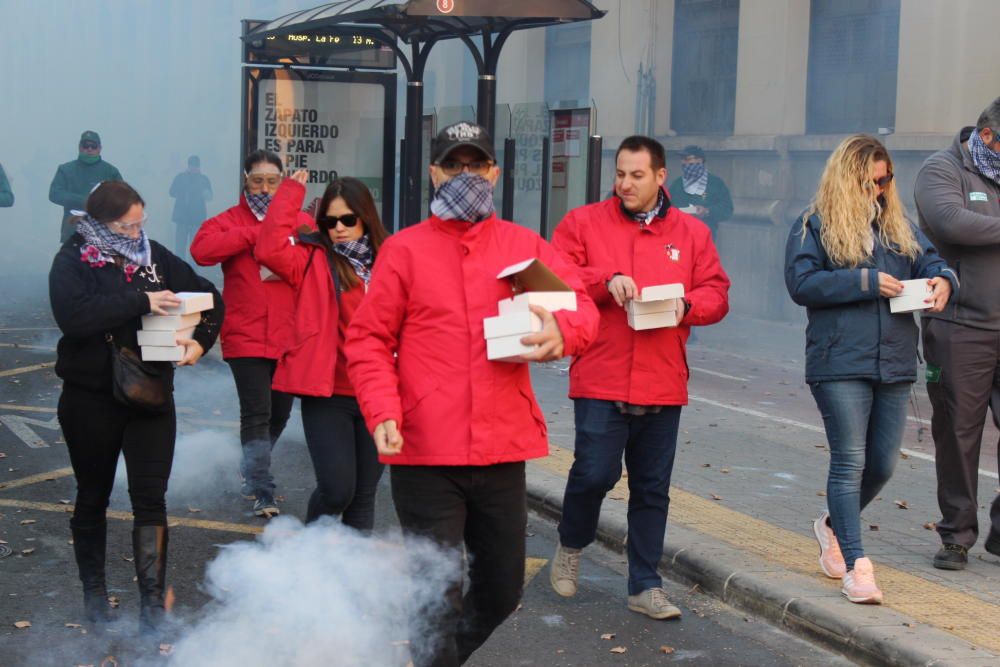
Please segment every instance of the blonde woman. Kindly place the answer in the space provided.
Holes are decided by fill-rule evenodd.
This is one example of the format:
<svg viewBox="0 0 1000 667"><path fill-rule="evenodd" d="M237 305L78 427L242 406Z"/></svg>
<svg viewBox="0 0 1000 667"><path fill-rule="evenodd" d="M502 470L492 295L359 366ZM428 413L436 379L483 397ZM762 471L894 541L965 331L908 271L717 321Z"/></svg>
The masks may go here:
<svg viewBox="0 0 1000 667"><path fill-rule="evenodd" d="M933 290L927 300L932 312L941 312L958 286L958 279L922 233L906 219L893 178L893 163L885 147L874 137L859 134L845 139L829 158L812 204L793 226L786 247L785 282L792 300L807 308L806 351L806 378L824 420L831 456L827 487L828 509L813 523L820 546L820 567L827 576L842 580L842 592L853 603L879 604L882 600L871 561L863 554L859 512L873 500L892 475L904 432L909 391L916 378L918 330L911 313L891 314L887 298L901 294L901 280L927 279Z"/></svg>

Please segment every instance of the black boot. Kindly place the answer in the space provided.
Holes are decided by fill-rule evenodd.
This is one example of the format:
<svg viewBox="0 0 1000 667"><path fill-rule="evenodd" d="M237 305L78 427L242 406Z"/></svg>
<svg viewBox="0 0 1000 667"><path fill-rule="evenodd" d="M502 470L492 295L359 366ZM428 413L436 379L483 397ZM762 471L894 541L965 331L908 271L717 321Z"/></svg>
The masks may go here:
<svg viewBox="0 0 1000 667"><path fill-rule="evenodd" d="M138 587L140 592L140 631L144 634L151 634L157 631L162 624L165 612L164 605L166 560L168 533L166 526L142 526L133 529L133 548Z"/></svg>
<svg viewBox="0 0 1000 667"><path fill-rule="evenodd" d="M87 620L92 623L105 623L112 620L106 586L105 568L106 556L106 523L86 527L71 527L73 538L74 552L84 593L84 605Z"/></svg>

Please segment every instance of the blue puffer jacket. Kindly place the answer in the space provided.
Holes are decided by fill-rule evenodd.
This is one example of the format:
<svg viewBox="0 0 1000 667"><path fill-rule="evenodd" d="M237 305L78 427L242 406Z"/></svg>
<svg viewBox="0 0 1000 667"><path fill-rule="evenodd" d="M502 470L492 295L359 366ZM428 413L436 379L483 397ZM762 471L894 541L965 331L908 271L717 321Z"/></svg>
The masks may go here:
<svg viewBox="0 0 1000 667"><path fill-rule="evenodd" d="M808 323L806 331L806 380L809 384L831 380L868 379L887 383L916 381L918 329L912 313L890 314L888 299L879 296L878 273L883 272L902 280L944 276L951 282L953 299L959 288L957 277L923 234L914 226L914 232L923 252L914 260L885 248L876 237L873 255L857 268L846 268L832 263L820 241L820 218L814 215L809 218L807 233L802 235L802 217L793 225L786 245L785 280L787 289L794 302L807 308Z"/></svg>

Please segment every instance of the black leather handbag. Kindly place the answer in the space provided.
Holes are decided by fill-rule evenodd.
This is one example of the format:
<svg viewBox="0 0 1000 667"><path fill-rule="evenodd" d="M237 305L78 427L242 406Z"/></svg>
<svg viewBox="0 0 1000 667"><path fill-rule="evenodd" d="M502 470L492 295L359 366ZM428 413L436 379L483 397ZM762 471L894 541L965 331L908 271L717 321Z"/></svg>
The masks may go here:
<svg viewBox="0 0 1000 667"><path fill-rule="evenodd" d="M125 405L148 413L155 414L167 412L172 404L171 393L167 383L167 378L155 367L142 361L139 355L130 348L118 345L111 334L107 334L106 339L108 343L111 360L113 393L116 400Z"/></svg>

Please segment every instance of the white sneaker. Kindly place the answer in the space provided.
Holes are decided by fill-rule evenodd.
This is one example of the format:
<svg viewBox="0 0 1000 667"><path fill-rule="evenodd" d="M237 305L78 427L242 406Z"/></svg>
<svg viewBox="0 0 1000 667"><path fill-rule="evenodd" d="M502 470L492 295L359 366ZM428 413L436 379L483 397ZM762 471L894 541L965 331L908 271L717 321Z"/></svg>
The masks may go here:
<svg viewBox="0 0 1000 667"><path fill-rule="evenodd" d="M560 596L571 597L576 594L582 550L566 548L559 544L553 558L550 570L550 580L553 588Z"/></svg>
<svg viewBox="0 0 1000 667"><path fill-rule="evenodd" d="M660 586L645 590L637 595L629 595L628 600L628 608L633 611L644 614L654 619L663 620L681 617L681 610L669 602L664 590Z"/></svg>
<svg viewBox="0 0 1000 667"><path fill-rule="evenodd" d="M877 586L875 581L873 565L869 558L863 557L855 561L854 569L844 575L842 583L842 592L851 602L861 604L881 604L883 600L883 593Z"/></svg>

